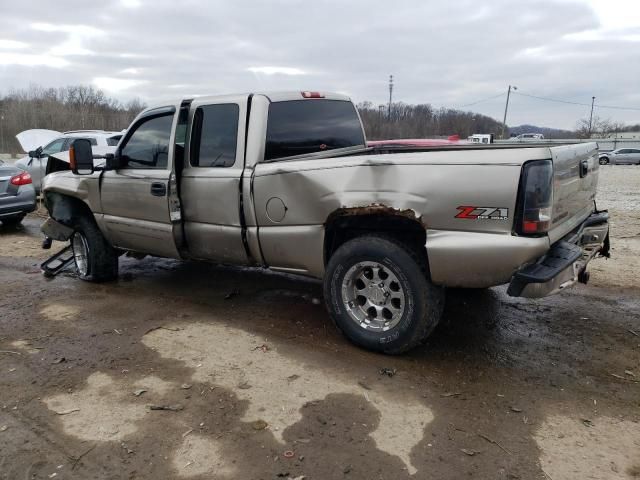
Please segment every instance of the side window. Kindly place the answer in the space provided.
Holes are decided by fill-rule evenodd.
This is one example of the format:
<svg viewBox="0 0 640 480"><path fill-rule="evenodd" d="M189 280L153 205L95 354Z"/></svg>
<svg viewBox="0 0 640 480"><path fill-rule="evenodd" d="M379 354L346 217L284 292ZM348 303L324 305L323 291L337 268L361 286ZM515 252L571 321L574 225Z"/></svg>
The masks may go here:
<svg viewBox="0 0 640 480"><path fill-rule="evenodd" d="M64 146L65 151L69 150L74 141L78 139L84 139L89 140L92 146L97 146L97 139L93 137L76 137L72 138L69 138L67 142Z"/></svg>
<svg viewBox="0 0 640 480"><path fill-rule="evenodd" d="M151 118L138 125L121 150L120 154L126 165L124 168L159 169L167 168L170 136L173 120L173 114L170 114Z"/></svg>
<svg viewBox="0 0 640 480"><path fill-rule="evenodd" d="M122 136L123 135L119 135L111 137L110 137L106 139L106 142L108 146L117 146Z"/></svg>
<svg viewBox="0 0 640 480"><path fill-rule="evenodd" d="M190 161L192 166L201 167L231 167L235 164L239 116L239 106L235 104L217 104L198 107L194 115L190 153Z"/></svg>
<svg viewBox="0 0 640 480"><path fill-rule="evenodd" d="M47 145L43 148L42 153L43 156L61 152L63 148L64 144L66 140L65 138L61 138L53 141Z"/></svg>

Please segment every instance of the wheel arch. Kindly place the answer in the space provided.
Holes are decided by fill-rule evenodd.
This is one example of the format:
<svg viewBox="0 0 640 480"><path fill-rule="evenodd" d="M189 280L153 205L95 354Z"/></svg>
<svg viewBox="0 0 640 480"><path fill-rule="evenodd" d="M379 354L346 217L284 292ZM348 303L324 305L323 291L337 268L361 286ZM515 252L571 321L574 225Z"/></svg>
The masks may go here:
<svg viewBox="0 0 640 480"><path fill-rule="evenodd" d="M372 233L380 233L409 245L423 255L428 270L428 264L426 248L426 226L421 217L415 211L408 209L403 210L383 205L372 205L364 207L343 208L336 210L329 215L325 223L324 253L324 263L326 267L334 252L344 243L356 237Z"/></svg>
<svg viewBox="0 0 640 480"><path fill-rule="evenodd" d="M74 219L81 215L85 215L95 220L93 213L89 205L79 198L53 191L44 192L44 202L51 218L68 227L73 227Z"/></svg>

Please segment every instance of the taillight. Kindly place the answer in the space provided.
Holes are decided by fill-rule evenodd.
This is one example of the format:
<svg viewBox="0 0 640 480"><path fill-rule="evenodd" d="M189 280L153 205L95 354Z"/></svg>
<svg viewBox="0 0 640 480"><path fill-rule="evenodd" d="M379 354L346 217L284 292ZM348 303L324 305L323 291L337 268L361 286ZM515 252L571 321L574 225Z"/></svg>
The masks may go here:
<svg viewBox="0 0 640 480"><path fill-rule="evenodd" d="M23 172L19 174L14 176L10 179L10 183L13 185L19 186L24 185L31 184L32 180L31 175L27 172Z"/></svg>
<svg viewBox="0 0 640 480"><path fill-rule="evenodd" d="M520 189L520 201L519 224L516 229L522 234L529 235L542 234L548 232L551 222L552 215L553 189L553 166L551 160L544 160L540 161L531 161L524 164Z"/></svg>
<svg viewBox="0 0 640 480"><path fill-rule="evenodd" d="M302 94L303 98L324 98L324 95L319 92L315 91L304 91L300 93Z"/></svg>

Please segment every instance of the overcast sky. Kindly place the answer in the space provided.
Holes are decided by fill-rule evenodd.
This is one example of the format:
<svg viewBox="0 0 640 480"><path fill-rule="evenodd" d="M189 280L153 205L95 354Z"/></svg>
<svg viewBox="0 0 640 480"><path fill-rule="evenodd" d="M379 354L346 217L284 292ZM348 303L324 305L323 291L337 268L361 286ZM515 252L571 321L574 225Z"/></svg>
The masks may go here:
<svg viewBox="0 0 640 480"><path fill-rule="evenodd" d="M34 83L54 87L79 83L92 84L122 101L138 96L148 103L185 96L263 90L327 90L347 93L356 101L370 100L376 104L388 101L388 75L395 75L394 101L470 109L502 120L507 85L517 85L518 91L512 96L507 123L574 128L578 118L588 117L590 107L549 102L517 94L527 94L589 104L596 95L596 104L634 108L627 110L597 108L595 114L618 121L640 123L640 0L433 0L265 1L87 0L0 0L0 93ZM502 96L472 105L464 106L495 95Z"/></svg>

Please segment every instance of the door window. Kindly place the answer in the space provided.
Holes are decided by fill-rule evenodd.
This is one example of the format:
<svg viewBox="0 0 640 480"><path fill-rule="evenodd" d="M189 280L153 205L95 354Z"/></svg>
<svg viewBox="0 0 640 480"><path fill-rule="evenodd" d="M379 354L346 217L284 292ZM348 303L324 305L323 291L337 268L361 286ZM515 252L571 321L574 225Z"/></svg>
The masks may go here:
<svg viewBox="0 0 640 480"><path fill-rule="evenodd" d="M149 169L163 169L167 168L171 132L173 120L173 114L169 114L151 118L138 125L121 150L120 154L125 164L124 168Z"/></svg>
<svg viewBox="0 0 640 480"><path fill-rule="evenodd" d="M239 109L238 104L218 104L199 107L195 112L191 145L191 165L198 167L231 167L235 164L238 129Z"/></svg>
<svg viewBox="0 0 640 480"><path fill-rule="evenodd" d="M61 152L64 144L66 140L65 138L61 138L53 141L44 147L42 151L42 156L48 156L48 155Z"/></svg>

